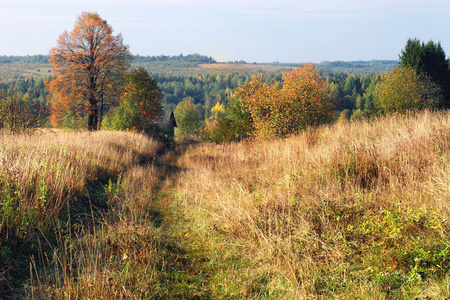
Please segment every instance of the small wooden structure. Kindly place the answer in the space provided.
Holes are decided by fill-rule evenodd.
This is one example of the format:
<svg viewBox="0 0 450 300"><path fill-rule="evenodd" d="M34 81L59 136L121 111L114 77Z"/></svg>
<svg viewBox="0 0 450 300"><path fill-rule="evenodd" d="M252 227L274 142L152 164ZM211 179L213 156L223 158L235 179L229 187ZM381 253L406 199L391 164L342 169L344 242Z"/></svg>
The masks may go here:
<svg viewBox="0 0 450 300"><path fill-rule="evenodd" d="M162 115L158 118L157 123L157 127L159 127L160 133L166 137L171 138L173 138L174 134L174 128L178 126L177 125L173 110L169 110L171 111L164 111Z"/></svg>

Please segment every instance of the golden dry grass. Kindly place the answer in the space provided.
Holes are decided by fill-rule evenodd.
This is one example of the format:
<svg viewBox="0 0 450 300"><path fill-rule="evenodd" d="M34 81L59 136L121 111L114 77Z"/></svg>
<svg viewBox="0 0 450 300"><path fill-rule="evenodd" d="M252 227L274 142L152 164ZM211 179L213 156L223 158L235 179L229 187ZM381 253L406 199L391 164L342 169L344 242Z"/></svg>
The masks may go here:
<svg viewBox="0 0 450 300"><path fill-rule="evenodd" d="M373 298L419 296L418 291L410 291L416 286L426 289L434 279L448 281L449 262L450 164L450 113L426 113L408 117L394 116L367 122L343 124L319 128L286 139L263 142L244 142L222 146L206 145L190 149L179 161L187 169L180 177L177 197L186 215L193 219L197 233L219 253L223 262L215 277L216 282L223 282L222 292L236 293L241 297L294 298L336 297ZM449 286L441 290L438 298L449 292Z"/></svg>
<svg viewBox="0 0 450 300"><path fill-rule="evenodd" d="M88 182L100 179L107 180L111 177L117 176L127 168L136 164L146 157L156 156L156 152L159 146L157 142L149 140L141 135L128 133L108 132L71 132L39 131L33 135L1 135L0 160L1 158L0 174L11 177L18 185L18 192L27 199L27 205L39 207L39 181L48 191L49 195L46 195L45 204L40 208L59 211L70 197L78 197L84 193Z"/></svg>
<svg viewBox="0 0 450 300"><path fill-rule="evenodd" d="M140 134L121 132L69 132L42 130L32 135L1 135L0 160L1 207L0 212L0 241L2 266L0 268L3 279L0 284L0 291L14 290L27 274L32 262L36 264L34 278L46 277L54 273L55 289L70 295L79 295L79 289L73 289L75 279L85 289L90 286L97 286L99 278L106 279L101 276L95 277L93 271L105 247L102 243L106 238L96 238L96 231L108 236L108 232L117 228L118 233L128 230L128 225L136 223L147 207L142 203L142 199L124 190L151 194L152 183L158 179L152 163L162 145L158 142ZM112 222L105 234L100 227L92 227L92 223L108 224ZM73 278L67 268L77 268L79 278ZM50 272L41 273L47 262L55 268ZM133 206L133 214L119 214L122 210L126 211L129 206ZM55 295L51 284L47 289L50 295ZM36 285L41 289L41 295L45 295L41 284ZM30 256L35 256L34 260L30 262ZM9 295L1 291L0 296ZM143 189L148 183L149 189ZM94 243L102 246L94 247Z"/></svg>
<svg viewBox="0 0 450 300"><path fill-rule="evenodd" d="M408 116L394 116L362 122L321 127L285 139L262 142L248 141L226 145L179 145L176 150L162 150L162 145L140 134L117 132L39 132L34 135L1 136L2 209L0 233L2 263L0 288L11 290L0 295L37 299L360 299L446 299L450 294L450 224L450 113L424 113ZM5 202L12 203L12 210L4 210ZM14 282L14 276L22 276L22 281ZM17 261L25 258L24 266ZM23 289L11 292L12 287Z"/></svg>

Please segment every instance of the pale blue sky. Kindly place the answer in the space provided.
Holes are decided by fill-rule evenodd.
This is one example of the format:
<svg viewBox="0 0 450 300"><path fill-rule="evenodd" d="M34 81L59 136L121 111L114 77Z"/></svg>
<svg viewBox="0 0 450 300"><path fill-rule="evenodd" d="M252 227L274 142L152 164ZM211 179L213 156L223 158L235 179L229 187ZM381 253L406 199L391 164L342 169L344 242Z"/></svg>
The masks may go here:
<svg viewBox="0 0 450 300"><path fill-rule="evenodd" d="M250 62L320 62L326 60L346 60L397 59L408 38L418 38L424 41L432 40L441 43L446 53L450 56L450 0L376 0L369 1L355 0L199 0L57 0L0 0L0 55L23 55L46 54L55 46L58 36L65 30L71 31L77 16L84 11L96 12L112 26L116 34L120 32L133 54L150 55L173 55L197 53L214 57L217 61L243 60Z"/></svg>

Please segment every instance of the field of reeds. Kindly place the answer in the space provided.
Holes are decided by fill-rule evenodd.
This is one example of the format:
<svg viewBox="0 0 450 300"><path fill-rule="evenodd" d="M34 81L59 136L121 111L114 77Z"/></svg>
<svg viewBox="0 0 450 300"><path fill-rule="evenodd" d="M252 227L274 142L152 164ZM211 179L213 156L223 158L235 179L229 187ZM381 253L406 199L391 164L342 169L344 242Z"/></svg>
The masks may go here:
<svg viewBox="0 0 450 300"><path fill-rule="evenodd" d="M195 144L169 147L140 134L120 132L65 132L39 131L31 135L2 135L0 150L0 298L59 299L448 299L450 292L450 112L424 113L407 116L392 116L360 122L324 126L284 139L261 142L247 141L225 145Z"/></svg>

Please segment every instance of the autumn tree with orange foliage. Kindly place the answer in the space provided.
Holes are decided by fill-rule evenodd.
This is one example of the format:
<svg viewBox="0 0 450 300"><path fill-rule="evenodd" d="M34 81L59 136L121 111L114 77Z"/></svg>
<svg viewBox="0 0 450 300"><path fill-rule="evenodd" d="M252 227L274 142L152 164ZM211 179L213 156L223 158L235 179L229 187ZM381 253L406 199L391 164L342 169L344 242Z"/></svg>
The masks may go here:
<svg viewBox="0 0 450 300"><path fill-rule="evenodd" d="M326 83L319 74L319 70L314 68L313 64L306 64L283 74L282 82L267 84L263 81L263 75L259 74L253 77L250 82L238 88L230 101L228 108L229 116L237 122L241 122L248 135L258 138L263 139L285 136L305 129L310 126L316 126L331 121L333 117L333 106L329 89Z"/></svg>
<svg viewBox="0 0 450 300"><path fill-rule="evenodd" d="M98 130L104 110L118 102L120 95L119 91L124 81L124 75L130 66L131 56L128 46L123 44L123 40L121 34L114 36L111 26L96 13L83 12L77 19L74 28L70 34L66 31L58 39L57 46L50 50L50 61L57 77L46 84L53 97L53 102L51 108L51 121L53 126L61 126L63 115L68 111L81 115L87 115L87 130Z"/></svg>

